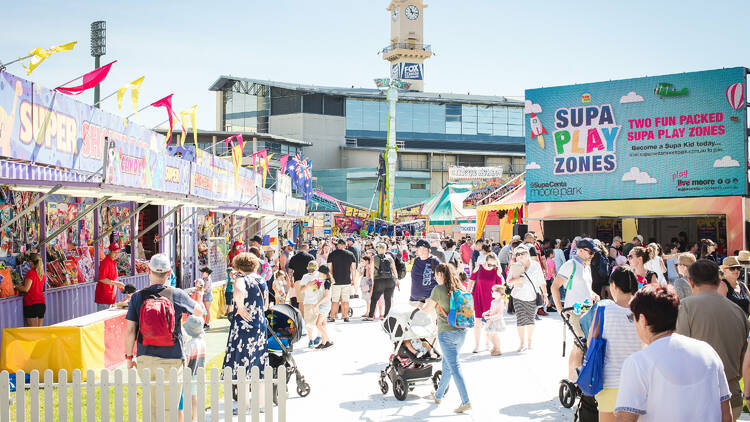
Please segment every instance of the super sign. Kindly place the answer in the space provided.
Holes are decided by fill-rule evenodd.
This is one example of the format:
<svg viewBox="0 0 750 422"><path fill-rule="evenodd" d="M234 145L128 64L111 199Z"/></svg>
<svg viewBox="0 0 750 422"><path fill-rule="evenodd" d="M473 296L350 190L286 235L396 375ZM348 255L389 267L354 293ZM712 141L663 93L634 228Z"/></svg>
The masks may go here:
<svg viewBox="0 0 750 422"><path fill-rule="evenodd" d="M610 103L599 106L594 105L578 107L562 108L555 111L555 126L556 130L553 134L555 147L554 174L560 174L604 173L613 172L617 169L616 154L616 141L622 126L617 125Z"/></svg>

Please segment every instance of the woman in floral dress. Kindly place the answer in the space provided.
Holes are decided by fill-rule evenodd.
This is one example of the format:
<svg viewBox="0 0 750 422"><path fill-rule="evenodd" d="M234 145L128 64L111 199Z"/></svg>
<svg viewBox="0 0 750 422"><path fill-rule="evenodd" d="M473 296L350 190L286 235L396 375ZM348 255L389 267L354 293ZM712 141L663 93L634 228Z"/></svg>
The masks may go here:
<svg viewBox="0 0 750 422"><path fill-rule="evenodd" d="M245 367L249 379L251 367L256 366L260 371L260 377L263 378L263 370L268 361L266 342L267 321L265 315L268 302L268 288L266 282L257 273L260 263L256 257L249 253L239 253L233 261L233 267L236 272L232 275L234 282L234 302L237 308L231 324L223 366L231 368L235 380L241 367ZM258 397L262 407L264 401L262 388ZM248 384L246 398L250 397ZM244 408L248 407L249 403L245 402Z"/></svg>

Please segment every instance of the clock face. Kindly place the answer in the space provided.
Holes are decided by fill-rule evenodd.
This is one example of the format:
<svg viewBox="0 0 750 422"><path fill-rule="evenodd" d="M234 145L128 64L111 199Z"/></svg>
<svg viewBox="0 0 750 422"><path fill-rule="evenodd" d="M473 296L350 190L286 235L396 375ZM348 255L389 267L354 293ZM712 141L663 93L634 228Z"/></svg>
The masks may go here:
<svg viewBox="0 0 750 422"><path fill-rule="evenodd" d="M398 6L394 6L392 10L392 20L395 21L398 19L399 11L399 10Z"/></svg>
<svg viewBox="0 0 750 422"><path fill-rule="evenodd" d="M416 20L419 16L419 10L417 6L413 5L408 5L405 9L405 16L410 20Z"/></svg>

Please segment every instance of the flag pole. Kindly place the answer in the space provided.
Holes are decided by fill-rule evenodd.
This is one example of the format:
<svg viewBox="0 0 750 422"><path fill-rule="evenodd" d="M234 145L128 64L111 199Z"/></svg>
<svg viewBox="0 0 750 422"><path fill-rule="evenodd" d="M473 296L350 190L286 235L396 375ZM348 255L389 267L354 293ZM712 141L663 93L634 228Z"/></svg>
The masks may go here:
<svg viewBox="0 0 750 422"><path fill-rule="evenodd" d="M143 107L137 111L125 117L126 120L138 113L152 106L151 104L150 104Z"/></svg>
<svg viewBox="0 0 750 422"><path fill-rule="evenodd" d="M19 58L9 62L5 63L0 62L0 72L5 71L6 67L26 59L31 58L34 54Z"/></svg>
<svg viewBox="0 0 750 422"><path fill-rule="evenodd" d="M115 91L101 99L97 102L92 105L95 106L96 106L103 102L105 100L115 95L119 92L119 89Z"/></svg>

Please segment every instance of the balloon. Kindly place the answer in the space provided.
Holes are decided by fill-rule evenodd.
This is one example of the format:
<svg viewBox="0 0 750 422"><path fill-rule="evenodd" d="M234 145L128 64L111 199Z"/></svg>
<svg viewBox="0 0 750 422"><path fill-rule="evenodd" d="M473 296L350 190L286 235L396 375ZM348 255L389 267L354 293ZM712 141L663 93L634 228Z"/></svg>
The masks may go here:
<svg viewBox="0 0 750 422"><path fill-rule="evenodd" d="M726 98L730 105L734 110L738 110L745 104L744 87L743 83L734 83L727 88L726 93Z"/></svg>

